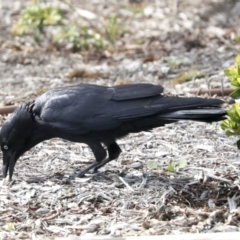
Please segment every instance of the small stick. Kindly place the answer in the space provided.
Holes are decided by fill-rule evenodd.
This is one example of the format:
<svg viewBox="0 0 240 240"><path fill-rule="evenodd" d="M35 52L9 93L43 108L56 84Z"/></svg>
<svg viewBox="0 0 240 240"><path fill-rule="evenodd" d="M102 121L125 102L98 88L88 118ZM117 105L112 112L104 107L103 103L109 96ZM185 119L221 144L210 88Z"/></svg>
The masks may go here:
<svg viewBox="0 0 240 240"><path fill-rule="evenodd" d="M218 88L214 89L192 89L186 92L198 95L205 94L210 94L211 96L213 95L222 96L222 92L224 96L228 96L235 90L232 88L227 88L223 89L223 93L221 89L222 88Z"/></svg>
<svg viewBox="0 0 240 240"><path fill-rule="evenodd" d="M126 181L125 182L123 178L119 176L120 181L130 190L133 191L135 190L133 188L129 186L129 185Z"/></svg>
<svg viewBox="0 0 240 240"><path fill-rule="evenodd" d="M0 115L8 114L14 112L14 110L18 107L14 105L10 105L12 106L4 106L0 107Z"/></svg>

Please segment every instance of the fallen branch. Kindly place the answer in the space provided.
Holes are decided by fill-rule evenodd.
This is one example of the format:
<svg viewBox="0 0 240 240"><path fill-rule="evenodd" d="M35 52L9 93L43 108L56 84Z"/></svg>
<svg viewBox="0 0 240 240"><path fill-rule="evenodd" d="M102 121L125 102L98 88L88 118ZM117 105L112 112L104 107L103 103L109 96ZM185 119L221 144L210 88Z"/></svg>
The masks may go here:
<svg viewBox="0 0 240 240"><path fill-rule="evenodd" d="M222 96L228 96L235 90L232 88L226 88L222 90L221 88L218 88L214 89L193 89L187 92L190 93L198 95L209 94L210 96L215 95L220 96L224 95Z"/></svg>

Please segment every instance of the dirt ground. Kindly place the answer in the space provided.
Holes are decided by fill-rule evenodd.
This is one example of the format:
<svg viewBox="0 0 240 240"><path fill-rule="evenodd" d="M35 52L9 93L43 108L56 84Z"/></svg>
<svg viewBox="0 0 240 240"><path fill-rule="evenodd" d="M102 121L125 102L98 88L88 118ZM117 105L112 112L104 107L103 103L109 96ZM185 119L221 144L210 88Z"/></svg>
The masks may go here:
<svg viewBox="0 0 240 240"><path fill-rule="evenodd" d="M106 235L123 236L150 235L239 231L240 208L238 207L240 196L239 183L240 157L236 145L236 137L228 138L217 123L209 124L184 121L151 131L132 134L118 141L123 152L118 160L110 163L101 169L99 174L89 175L83 178L71 178L80 169L93 161L93 156L87 145L55 139L41 143L21 157L16 166L13 183L8 184L2 181L0 192L0 239L53 239L57 236L79 235L84 236ZM56 6L64 11L66 19L97 29L103 28L106 21L113 15L117 17L117 23L122 32L115 40L114 48L97 51L72 50L72 46L56 47L52 45L50 35L54 29L48 28L38 45L31 36L14 36L10 34L11 27L18 18L22 10L29 5L31 1L1 1L0 36L0 105L20 104L32 99L49 89L60 86L82 83L94 83L112 86L116 84L146 82L163 85L168 93L188 96L191 89L208 89L208 82L212 88L220 88L222 80L225 88L230 86L229 80L223 75L223 70L233 64L240 44L235 38L240 35L240 2L231 0L177 1L158 0L134 1L94 0L50 1L52 6ZM191 81L176 85L179 74L195 68L204 73ZM167 171L168 165L187 160L187 165L182 168L176 168L174 172ZM8 116L1 116L1 125Z"/></svg>

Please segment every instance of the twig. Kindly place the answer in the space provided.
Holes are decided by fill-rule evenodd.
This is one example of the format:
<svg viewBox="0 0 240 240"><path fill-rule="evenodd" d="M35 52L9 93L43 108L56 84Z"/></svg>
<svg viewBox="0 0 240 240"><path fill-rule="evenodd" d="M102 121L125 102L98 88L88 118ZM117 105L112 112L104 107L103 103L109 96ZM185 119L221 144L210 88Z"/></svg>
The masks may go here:
<svg viewBox="0 0 240 240"><path fill-rule="evenodd" d="M4 106L0 107L0 115L8 114L14 112L14 110L18 107L14 105L10 106Z"/></svg>
<svg viewBox="0 0 240 240"><path fill-rule="evenodd" d="M229 88L223 89L223 93L222 90L219 88L215 88L217 89L192 89L186 92L198 95L205 94L210 94L211 97L213 95L222 96L222 94L225 96L229 96L234 90L233 88Z"/></svg>
<svg viewBox="0 0 240 240"><path fill-rule="evenodd" d="M125 181L124 180L122 177L119 177L120 181L129 189L132 191L134 191L134 189L130 187L128 183Z"/></svg>
<svg viewBox="0 0 240 240"><path fill-rule="evenodd" d="M224 182L228 183L232 183L232 181L225 178L219 177L209 172L207 172L207 176L214 179Z"/></svg>

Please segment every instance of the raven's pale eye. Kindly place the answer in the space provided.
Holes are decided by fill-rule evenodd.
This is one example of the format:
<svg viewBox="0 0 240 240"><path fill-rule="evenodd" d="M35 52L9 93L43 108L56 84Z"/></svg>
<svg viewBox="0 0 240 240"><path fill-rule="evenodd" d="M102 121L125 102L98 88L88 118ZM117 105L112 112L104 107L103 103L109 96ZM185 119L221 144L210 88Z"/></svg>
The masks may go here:
<svg viewBox="0 0 240 240"><path fill-rule="evenodd" d="M6 150L8 150L8 146L7 145L3 145L3 149Z"/></svg>

